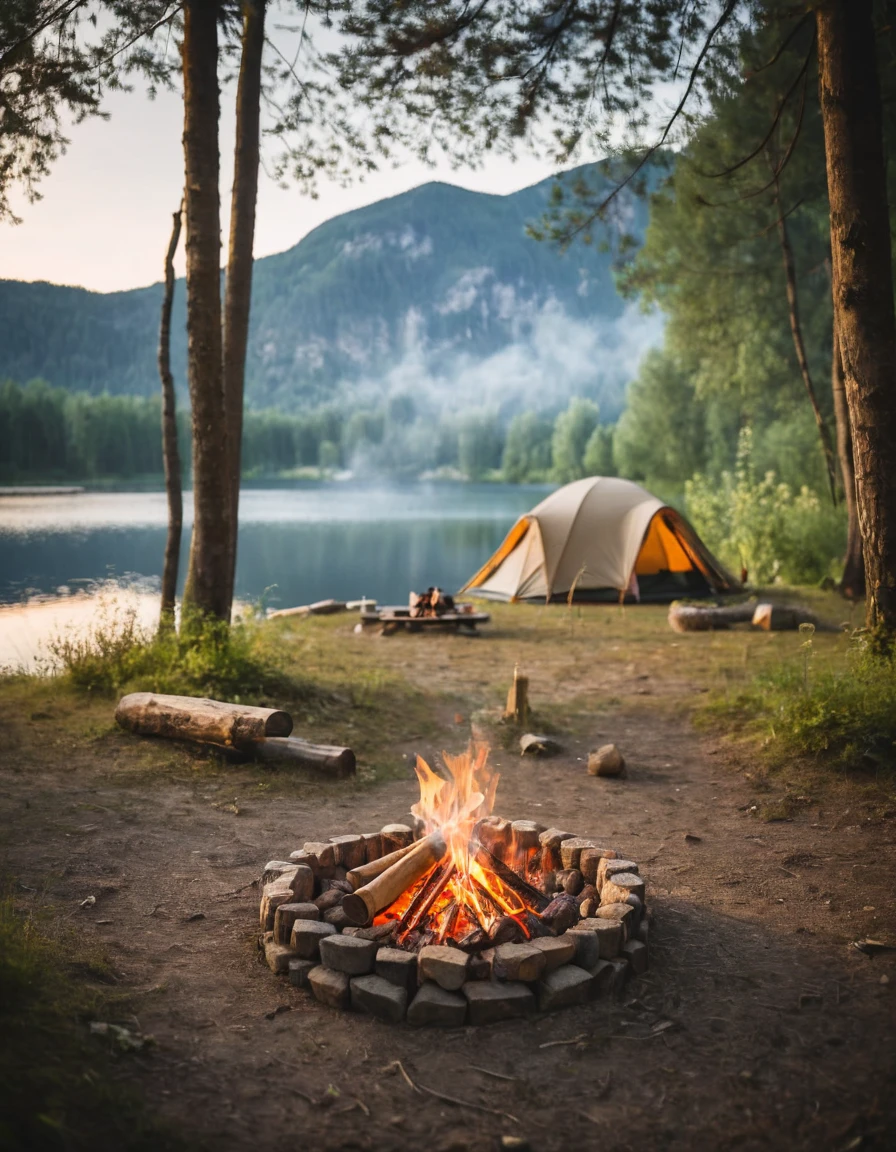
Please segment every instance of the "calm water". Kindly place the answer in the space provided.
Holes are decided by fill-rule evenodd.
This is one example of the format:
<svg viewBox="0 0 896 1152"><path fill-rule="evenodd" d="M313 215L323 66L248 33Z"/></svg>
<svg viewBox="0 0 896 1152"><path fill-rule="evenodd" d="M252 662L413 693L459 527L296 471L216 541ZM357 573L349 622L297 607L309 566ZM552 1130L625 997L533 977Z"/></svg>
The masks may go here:
<svg viewBox="0 0 896 1152"><path fill-rule="evenodd" d="M241 498L237 598L285 607L331 597L337 599L374 598L383 603L406 603L408 592L436 584L452 591L460 587L492 553L517 517L544 497L545 487L430 483L372 487L345 483L299 482L289 486L244 488ZM139 583L160 577L166 529L165 494L119 492L56 496L0 497L0 603L20 603L30 596L63 594L113 578ZM186 492L182 576L189 547L190 494Z"/></svg>

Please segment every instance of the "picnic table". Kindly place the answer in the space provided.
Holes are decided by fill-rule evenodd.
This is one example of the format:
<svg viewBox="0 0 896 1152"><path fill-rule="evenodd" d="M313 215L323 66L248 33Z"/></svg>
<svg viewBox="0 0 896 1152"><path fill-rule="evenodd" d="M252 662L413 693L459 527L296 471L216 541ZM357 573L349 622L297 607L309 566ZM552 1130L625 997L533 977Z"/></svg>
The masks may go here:
<svg viewBox="0 0 896 1152"><path fill-rule="evenodd" d="M380 625L383 636L403 629L412 632L417 632L439 628L476 633L478 625L490 622L490 617L487 613L475 611L472 605L458 604L453 611L429 615L412 615L412 609L406 606L383 606L376 609L363 610L360 614L361 624L366 627L376 625Z"/></svg>

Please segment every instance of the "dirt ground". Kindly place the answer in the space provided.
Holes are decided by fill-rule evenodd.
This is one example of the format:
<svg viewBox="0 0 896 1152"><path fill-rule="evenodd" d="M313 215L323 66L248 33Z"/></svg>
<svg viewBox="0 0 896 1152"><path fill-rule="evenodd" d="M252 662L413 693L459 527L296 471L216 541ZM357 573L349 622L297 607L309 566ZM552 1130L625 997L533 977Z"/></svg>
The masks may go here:
<svg viewBox="0 0 896 1152"><path fill-rule="evenodd" d="M719 734L701 735L691 726L687 707L727 670L747 663L753 638L630 638L600 627L559 624L548 634L539 616L517 622L499 614L492 633L474 641L455 636L355 637L344 620L316 625L315 641L348 651L367 679L379 668L432 696L430 728L387 733L380 755L395 764L394 779L363 772L352 782L299 780L119 733L111 723L112 701L79 706L76 697L46 689L35 711L0 696L5 748L0 783L4 867L109 957L120 990L136 994L138 1013L119 1022L155 1038L156 1045L121 1062L152 1108L197 1146L218 1149L496 1149L513 1136L540 1150L887 1149L896 1147L895 952L867 956L851 943L870 937L896 943L894 817L868 804L857 787L792 798L787 821L760 820L778 791ZM329 1011L269 972L256 948L258 878L264 862L334 833L374 830L403 816L417 796L409 756L463 748L472 712L494 701L516 659L531 674L534 700L564 748L551 760L531 760L499 745L492 756L502 775L496 811L593 836L640 862L651 915L650 972L630 983L621 999L482 1029L420 1030ZM592 779L584 771L588 748L613 740L630 762L625 780ZM328 738L350 738L351 718L331 718ZM310 651L296 624L282 639Z"/></svg>

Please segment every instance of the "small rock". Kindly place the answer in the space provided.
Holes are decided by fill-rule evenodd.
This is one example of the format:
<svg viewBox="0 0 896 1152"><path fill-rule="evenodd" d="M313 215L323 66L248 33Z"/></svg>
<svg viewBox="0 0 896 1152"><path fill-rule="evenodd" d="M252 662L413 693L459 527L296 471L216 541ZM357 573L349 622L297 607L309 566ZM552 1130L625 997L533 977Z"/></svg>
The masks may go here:
<svg viewBox="0 0 896 1152"><path fill-rule="evenodd" d="M536 1006L535 996L525 984L516 982L498 983L487 981L465 982L462 990L469 1004L469 1023L473 1025L484 1025L503 1020L519 1018L533 1013Z"/></svg>
<svg viewBox="0 0 896 1152"><path fill-rule="evenodd" d="M304 844L303 849L309 856L315 859L319 868L327 869L335 867L338 862L336 846L330 843L318 842L309 842ZM312 870L317 871L310 859L308 863Z"/></svg>
<svg viewBox="0 0 896 1152"><path fill-rule="evenodd" d="M378 976L403 989L410 994L417 988L417 957L413 954L400 949L389 947L380 947L376 954L375 965L375 971Z"/></svg>
<svg viewBox="0 0 896 1152"><path fill-rule="evenodd" d="M299 903L310 902L313 896L315 875L312 869L306 865L300 864L296 869L290 885L294 902Z"/></svg>
<svg viewBox="0 0 896 1152"><path fill-rule="evenodd" d="M620 955L625 939L625 932L622 922L618 920L599 917L581 919L578 926L580 930L591 931L597 936L599 945L599 957L604 960L610 960Z"/></svg>
<svg viewBox="0 0 896 1152"><path fill-rule="evenodd" d="M595 882L597 889L601 891L604 881L608 878L617 873L627 872L637 874L639 873L639 867L634 861L615 858L604 858L599 861Z"/></svg>
<svg viewBox="0 0 896 1152"><path fill-rule="evenodd" d="M289 981L292 986L306 989L310 987L308 978L310 973L317 965L316 961L293 958L289 960L288 967Z"/></svg>
<svg viewBox="0 0 896 1152"><path fill-rule="evenodd" d="M583 969L574 965L567 965L545 975L542 981L537 986L539 1011L551 1011L556 1009L586 1002L592 994L592 975Z"/></svg>
<svg viewBox="0 0 896 1152"><path fill-rule="evenodd" d="M318 960L320 956L320 944L323 939L336 934L335 926L321 922L298 919L293 924L290 945L297 957L303 959Z"/></svg>
<svg viewBox="0 0 896 1152"><path fill-rule="evenodd" d="M356 937L368 940L373 940L383 943L393 938L397 930L398 921L389 921L380 924L364 927L350 926L343 929L343 935Z"/></svg>
<svg viewBox="0 0 896 1152"><path fill-rule="evenodd" d="M630 895L637 896L643 906L645 893L645 885L643 879L634 873L622 872L605 879L601 889L601 904L624 903Z"/></svg>
<svg viewBox="0 0 896 1152"><path fill-rule="evenodd" d="M576 868L570 868L559 871L555 874L556 880L560 885L563 891L574 897L578 896L584 888L584 879L580 870Z"/></svg>
<svg viewBox="0 0 896 1152"><path fill-rule="evenodd" d="M565 964L572 962L575 956L575 942L564 935L557 937L543 937L531 941L531 946L543 952L545 956L545 972L550 972Z"/></svg>
<svg viewBox="0 0 896 1152"><path fill-rule="evenodd" d="M332 908L337 906L341 906L345 893L339 889L332 887L323 892L312 901L318 908L323 913Z"/></svg>
<svg viewBox="0 0 896 1152"><path fill-rule="evenodd" d="M272 940L266 943L264 948L266 961L272 972L279 974L287 973L289 960L295 957L295 953L289 948L281 945Z"/></svg>
<svg viewBox="0 0 896 1152"><path fill-rule="evenodd" d="M335 934L320 940L319 948L321 960L328 968L354 976L366 975L373 971L378 947L376 942Z"/></svg>
<svg viewBox="0 0 896 1152"><path fill-rule="evenodd" d="M615 858L616 853L611 850L597 847L582 850L578 866L582 873L587 885L596 885L598 868L602 859Z"/></svg>
<svg viewBox="0 0 896 1152"><path fill-rule="evenodd" d="M574 898L569 896L564 893L555 897L542 913L542 918L559 935L577 923L579 919L579 911L578 906Z"/></svg>
<svg viewBox="0 0 896 1152"><path fill-rule="evenodd" d="M348 974L320 965L311 970L308 976L308 981L315 999L328 1006L339 1009L347 1009L350 1001L350 982Z"/></svg>
<svg viewBox="0 0 896 1152"><path fill-rule="evenodd" d="M623 774L625 770L625 761L615 744L607 744L589 753L587 773L594 776L617 777Z"/></svg>
<svg viewBox="0 0 896 1152"><path fill-rule="evenodd" d="M596 932L577 927L568 931L565 935L572 940L575 948L575 965L590 972L595 968L601 958L600 951L600 941Z"/></svg>
<svg viewBox="0 0 896 1152"><path fill-rule="evenodd" d="M496 979L509 981L533 982L541 976L546 967L546 958L543 951L534 947L530 944L506 943L496 947L493 963L493 972Z"/></svg>
<svg viewBox="0 0 896 1152"><path fill-rule="evenodd" d="M607 960L600 960L592 971L592 983L595 995L600 996L611 994L615 977L615 970L611 961Z"/></svg>
<svg viewBox="0 0 896 1152"><path fill-rule="evenodd" d="M609 990L612 995L618 998L622 996L631 971L631 969L627 961L621 958L608 961L613 970L612 979L608 980Z"/></svg>
<svg viewBox="0 0 896 1152"><path fill-rule="evenodd" d="M365 1012L380 1019L395 1023L403 1021L407 1008L408 994L406 989L398 986L377 975L355 976L350 982L350 997L352 1007Z"/></svg>
<svg viewBox="0 0 896 1152"><path fill-rule="evenodd" d="M513 942L523 942L527 936L518 922L513 916L505 915L496 920L489 931L488 936L492 944L496 946L501 944Z"/></svg>
<svg viewBox="0 0 896 1152"><path fill-rule="evenodd" d="M596 918L615 920L623 924L624 936L626 940L635 935L637 928L637 914L634 909L626 903L603 904L593 913Z"/></svg>
<svg viewBox="0 0 896 1152"><path fill-rule="evenodd" d="M310 905L299 903L285 903L278 906L275 912L273 932L275 941L284 946L289 946L291 938L293 925L297 919L306 919L302 912ZM314 907L315 915L319 916L318 910Z"/></svg>
<svg viewBox="0 0 896 1152"><path fill-rule="evenodd" d="M347 927L351 926L347 916L342 906L338 905L327 910L323 915L323 920L332 925L339 931Z"/></svg>
<svg viewBox="0 0 896 1152"><path fill-rule="evenodd" d="M295 862L290 861L270 860L264 867L261 881L263 887L269 883L277 879L285 872L293 873L296 866Z"/></svg>
<svg viewBox="0 0 896 1152"><path fill-rule="evenodd" d="M383 855L387 855L392 852L409 845L413 839L413 830L405 824L388 824L381 829L382 847Z"/></svg>
<svg viewBox="0 0 896 1152"><path fill-rule="evenodd" d="M558 753L561 749L560 745L549 736L527 733L520 738L521 755L549 756Z"/></svg>
<svg viewBox="0 0 896 1152"><path fill-rule="evenodd" d="M593 841L579 837L574 837L562 841L560 845L561 862L563 870L578 869L582 850L595 848Z"/></svg>
<svg viewBox="0 0 896 1152"><path fill-rule="evenodd" d="M622 956L630 965L633 974L638 975L642 974L647 971L648 965L648 954L647 947L641 942L637 940L630 940L622 947Z"/></svg>
<svg viewBox="0 0 896 1152"><path fill-rule="evenodd" d="M336 846L336 863L349 870L358 867L366 862L366 845L364 839L361 835L346 834L330 837L330 842Z"/></svg>
<svg viewBox="0 0 896 1152"><path fill-rule="evenodd" d="M464 1024L467 1011L467 999L456 992L448 992L432 982L427 982L421 986L408 1009L407 1016L408 1022L415 1025L433 1025L449 1027L456 1027Z"/></svg>
<svg viewBox="0 0 896 1152"><path fill-rule="evenodd" d="M458 949L440 945L430 945L421 949L418 955L418 968L420 981L431 980L447 991L455 991L461 988L466 979L468 960L468 955Z"/></svg>

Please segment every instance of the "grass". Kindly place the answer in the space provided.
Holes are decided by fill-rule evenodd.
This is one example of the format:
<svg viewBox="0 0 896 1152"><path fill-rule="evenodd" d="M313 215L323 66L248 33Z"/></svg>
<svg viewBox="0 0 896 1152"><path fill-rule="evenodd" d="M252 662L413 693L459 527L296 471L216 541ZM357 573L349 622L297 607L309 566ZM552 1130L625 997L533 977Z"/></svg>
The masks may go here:
<svg viewBox="0 0 896 1152"><path fill-rule="evenodd" d="M24 901L14 894L25 890L7 880L0 895L0 1147L9 1152L70 1152L105 1147L127 1152L163 1152L184 1147L149 1118L126 1085L128 1052L143 1041L136 1031L126 1003L108 990L111 974L104 958L78 948L70 935L54 929L49 910L37 911L34 900ZM90 1022L111 1024L104 1036L91 1033Z"/></svg>
<svg viewBox="0 0 896 1152"><path fill-rule="evenodd" d="M837 665L814 667L814 641L810 638L780 663L757 674L752 681L734 693L710 701L704 713L715 722L734 722L748 735L761 740L771 762L779 767L794 758L807 758L815 764L837 771L879 772L888 775L896 774L896 657L873 653L860 639Z"/></svg>

